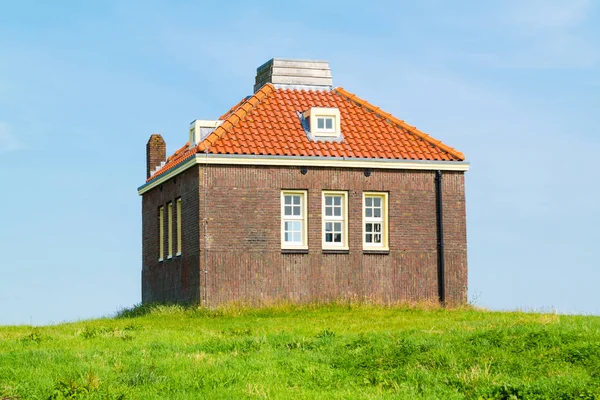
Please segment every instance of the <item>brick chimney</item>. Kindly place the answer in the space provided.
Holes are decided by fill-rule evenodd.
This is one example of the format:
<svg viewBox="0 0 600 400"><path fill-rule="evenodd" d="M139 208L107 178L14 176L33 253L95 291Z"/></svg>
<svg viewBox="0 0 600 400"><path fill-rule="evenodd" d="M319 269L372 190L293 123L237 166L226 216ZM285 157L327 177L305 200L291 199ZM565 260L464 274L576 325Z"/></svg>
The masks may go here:
<svg viewBox="0 0 600 400"><path fill-rule="evenodd" d="M160 134L152 134L149 139L146 146L147 169L147 178L149 178L154 170L164 162L166 161L166 144L164 140Z"/></svg>

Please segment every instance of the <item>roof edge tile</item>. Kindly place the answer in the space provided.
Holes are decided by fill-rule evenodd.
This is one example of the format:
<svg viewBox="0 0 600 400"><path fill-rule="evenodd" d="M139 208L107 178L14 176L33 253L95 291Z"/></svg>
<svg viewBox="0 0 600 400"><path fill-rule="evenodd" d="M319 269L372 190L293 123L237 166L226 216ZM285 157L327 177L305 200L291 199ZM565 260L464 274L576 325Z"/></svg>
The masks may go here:
<svg viewBox="0 0 600 400"><path fill-rule="evenodd" d="M354 94L347 91L341 87L339 87L334 89L334 91L363 107L387 119L433 145L437 147L464 162L465 158L463 153L447 145L414 127L395 117L391 114L383 111L380 108L373 105L367 101L358 97Z"/></svg>
<svg viewBox="0 0 600 400"><path fill-rule="evenodd" d="M206 151L239 122L266 97L275 90L273 84L266 84L254 94L246 98L231 109L227 114L221 125L219 126L194 148L186 150L187 144L178 150L168 159L166 164L152 176L147 179L147 183L170 170L189 158L194 154ZM247 104L251 107L246 107Z"/></svg>
<svg viewBox="0 0 600 400"><path fill-rule="evenodd" d="M214 144L225 134L238 123L244 119L246 115L262 101L266 97L275 90L274 86L268 82L260 89L241 104L235 112L229 114L228 118L201 142L196 147L196 152L202 152L207 151L210 146ZM247 104L251 104L252 108L247 109L243 107Z"/></svg>

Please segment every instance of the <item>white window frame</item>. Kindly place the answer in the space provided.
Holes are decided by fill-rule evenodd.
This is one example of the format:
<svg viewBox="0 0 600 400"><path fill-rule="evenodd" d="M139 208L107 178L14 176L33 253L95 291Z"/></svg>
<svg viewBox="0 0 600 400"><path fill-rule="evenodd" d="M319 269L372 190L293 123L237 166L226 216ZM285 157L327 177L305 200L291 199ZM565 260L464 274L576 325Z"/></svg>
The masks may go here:
<svg viewBox="0 0 600 400"><path fill-rule="evenodd" d="M363 196L362 213L363 217L362 226L362 232L363 250L389 250L389 229L388 192L363 192ZM366 227L367 223L381 223L381 243L367 243L366 239L367 233ZM381 198L381 216L378 218L373 216L369 217L366 216L366 202L367 198Z"/></svg>
<svg viewBox="0 0 600 400"><path fill-rule="evenodd" d="M161 262L164 260L164 206L160 206L159 209L159 217L158 215L159 221L159 257L158 261Z"/></svg>
<svg viewBox="0 0 600 400"><path fill-rule="evenodd" d="M328 191L322 191L322 249L327 250L348 250L348 192L344 191ZM326 223L342 223L342 239L341 243L332 243L326 242ZM341 197L341 206L342 208L340 216L326 216L326 207L328 207L326 203L326 197L332 197L330 196Z"/></svg>
<svg viewBox="0 0 600 400"><path fill-rule="evenodd" d="M177 249L176 256L181 256L182 254L182 200L183 199L179 198L176 201L176 216L177 220L176 224L177 230Z"/></svg>
<svg viewBox="0 0 600 400"><path fill-rule="evenodd" d="M173 202L169 202L167 205L167 245L168 250L167 259L172 259L173 255Z"/></svg>
<svg viewBox="0 0 600 400"><path fill-rule="evenodd" d="M308 250L308 244L307 197L307 190L282 190L281 193L281 249L289 249ZM301 242L285 242L285 222L300 221L301 223ZM285 197L289 195L294 196L300 195L300 203L301 209L299 217L291 215L287 216L285 214Z"/></svg>
<svg viewBox="0 0 600 400"><path fill-rule="evenodd" d="M317 122L315 132L318 133L323 133L336 132L336 117L331 115L316 115L315 118ZM324 126L323 128L319 128L319 120L323 120L323 124ZM330 122L331 120L331 128L326 127L328 119Z"/></svg>
<svg viewBox="0 0 600 400"><path fill-rule="evenodd" d="M309 118L310 132L316 137L338 137L341 133L340 112L338 108L313 107L304 113L305 118ZM321 129L318 128L318 118L332 119L332 128L330 129L325 128Z"/></svg>

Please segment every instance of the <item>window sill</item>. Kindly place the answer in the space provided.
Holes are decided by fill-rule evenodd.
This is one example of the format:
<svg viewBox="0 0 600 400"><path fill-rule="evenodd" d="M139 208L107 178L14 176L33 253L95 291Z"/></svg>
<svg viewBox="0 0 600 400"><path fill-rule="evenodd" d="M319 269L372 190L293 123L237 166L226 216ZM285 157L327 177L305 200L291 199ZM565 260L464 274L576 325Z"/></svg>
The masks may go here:
<svg viewBox="0 0 600 400"><path fill-rule="evenodd" d="M389 249L363 249L363 254L374 254L387 255L390 253Z"/></svg>
<svg viewBox="0 0 600 400"><path fill-rule="evenodd" d="M162 262L165 260L163 258L159 258L158 261L158 262Z"/></svg>
<svg viewBox="0 0 600 400"><path fill-rule="evenodd" d="M338 132L334 130L315 130L313 133L315 137L331 137L335 138L335 137L339 136L339 132Z"/></svg>
<svg viewBox="0 0 600 400"><path fill-rule="evenodd" d="M339 248L341 249L322 249L322 254L349 254L349 249Z"/></svg>
<svg viewBox="0 0 600 400"><path fill-rule="evenodd" d="M170 255L166 258L169 260L173 258L173 257L174 256Z"/></svg>
<svg viewBox="0 0 600 400"><path fill-rule="evenodd" d="M300 248L296 249L292 248L282 248L281 251L282 254L308 254L308 249L304 249Z"/></svg>
<svg viewBox="0 0 600 400"><path fill-rule="evenodd" d="M180 252L176 254L176 257L179 257L183 254Z"/></svg>

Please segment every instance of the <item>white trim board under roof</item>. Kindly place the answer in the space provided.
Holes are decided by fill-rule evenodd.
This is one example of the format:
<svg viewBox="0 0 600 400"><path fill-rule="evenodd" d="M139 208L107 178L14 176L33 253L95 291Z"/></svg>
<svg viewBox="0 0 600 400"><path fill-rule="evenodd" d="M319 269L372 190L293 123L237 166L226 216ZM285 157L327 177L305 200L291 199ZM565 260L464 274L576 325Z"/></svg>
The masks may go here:
<svg viewBox="0 0 600 400"><path fill-rule="evenodd" d="M196 154L195 156L169 170L138 188L138 194L142 195L155 187L197 164L224 165L286 166L307 167L357 168L374 169L419 170L468 171L470 166L469 162L459 161L439 161L392 159L330 157L312 156L279 156L255 155L209 154Z"/></svg>

